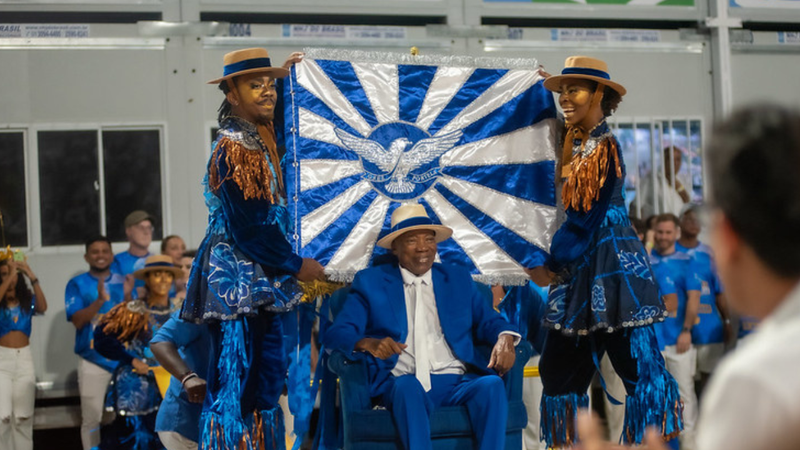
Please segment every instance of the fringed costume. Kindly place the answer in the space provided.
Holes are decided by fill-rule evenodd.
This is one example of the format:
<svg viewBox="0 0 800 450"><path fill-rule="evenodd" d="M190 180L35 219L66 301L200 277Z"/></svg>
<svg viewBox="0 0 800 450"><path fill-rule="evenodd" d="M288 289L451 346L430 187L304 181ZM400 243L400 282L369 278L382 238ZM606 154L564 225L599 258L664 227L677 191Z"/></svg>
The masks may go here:
<svg viewBox="0 0 800 450"><path fill-rule="evenodd" d="M221 122L208 167L208 175L204 183L206 203L209 209L209 225L194 262L181 315L184 320L209 323L212 350L207 391L200 426L200 448L218 450L282 449L285 445L283 419L278 400L283 388L287 369L283 338L283 328L278 313L292 309L300 300L302 291L294 275L300 270L302 259L294 253L286 237L289 230L283 184L272 126L256 125L234 116L228 116Z"/></svg>
<svg viewBox="0 0 800 450"><path fill-rule="evenodd" d="M645 251L629 222L625 207L624 192L625 168L617 141L604 120L590 131L571 126L566 131L561 175L563 179L562 198L566 213L566 221L554 236L548 268L558 275L549 295L549 304L544 324L550 328L540 362L540 369L544 390L541 406L541 432L549 447L571 446L576 440L575 420L578 409L588 406L587 390L604 352L608 353L615 369L624 382L627 391L625 424L622 440L627 443L640 443L647 426L660 427L664 436L674 436L682 430L681 407L677 384L667 372L657 346L652 323L663 320L666 312Z"/></svg>
<svg viewBox="0 0 800 450"><path fill-rule="evenodd" d="M155 431L156 414L162 399L152 372L143 376L133 371L132 362L134 358L142 360L150 366L158 365L149 347L149 342L154 332L169 319L170 314L176 309L170 306L165 308L150 307L143 300L131 300L117 305L104 315L94 332L94 345L98 353L107 358L119 362L113 374L106 396L106 409L117 413L113 423L103 427L99 449L148 450L164 449Z"/></svg>

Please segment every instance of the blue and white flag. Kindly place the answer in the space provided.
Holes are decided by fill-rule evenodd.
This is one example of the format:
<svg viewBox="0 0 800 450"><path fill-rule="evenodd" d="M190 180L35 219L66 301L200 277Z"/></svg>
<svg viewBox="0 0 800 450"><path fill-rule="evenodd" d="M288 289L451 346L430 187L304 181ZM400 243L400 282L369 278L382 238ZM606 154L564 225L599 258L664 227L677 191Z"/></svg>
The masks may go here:
<svg viewBox="0 0 800 450"><path fill-rule="evenodd" d="M286 184L294 226L294 244L299 254L319 260L332 280L348 281L385 250L374 245L389 227L391 213L402 201L424 204L430 217L454 230L453 237L439 244L439 260L468 266L477 280L490 283L520 284L528 278L522 268L542 265L556 227L555 152L559 129L552 94L543 87L536 60L431 56L309 49L302 63L296 64L286 85Z"/></svg>

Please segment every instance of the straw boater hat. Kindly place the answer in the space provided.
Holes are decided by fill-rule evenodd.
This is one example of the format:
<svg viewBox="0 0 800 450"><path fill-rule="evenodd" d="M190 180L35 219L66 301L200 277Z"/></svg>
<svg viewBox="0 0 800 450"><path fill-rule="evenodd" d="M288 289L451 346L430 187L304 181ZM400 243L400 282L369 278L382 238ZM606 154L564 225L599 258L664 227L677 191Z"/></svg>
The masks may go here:
<svg viewBox="0 0 800 450"><path fill-rule="evenodd" d="M249 48L235 51L225 54L223 58L224 68L222 77L209 81L208 84L218 84L224 80L228 80L234 77L257 72L263 72L274 78L284 78L289 74L289 70L282 67L272 67L271 63L267 50L263 48Z"/></svg>
<svg viewBox="0 0 800 450"><path fill-rule="evenodd" d="M391 227L388 234L378 241L377 245L384 248L390 249L394 240L401 235L410 231L424 229L434 231L437 244L449 238L452 234L452 229L446 226L435 224L432 219L428 216L424 206L420 204L404 204L395 209L391 217Z"/></svg>
<svg viewBox="0 0 800 450"><path fill-rule="evenodd" d="M561 75L551 76L544 81L544 87L550 91L560 93L562 82L566 79L585 79L594 81L610 87L616 91L623 97L626 93L626 89L621 85L612 81L609 73L607 64L603 61L595 58L584 56L571 56L566 59L564 68Z"/></svg>
<svg viewBox="0 0 800 450"><path fill-rule="evenodd" d="M134 272L133 275L135 278L144 280L148 272L160 270L166 271L172 273L175 278L183 277L183 271L174 265L171 257L167 255L152 255L145 260L145 267Z"/></svg>

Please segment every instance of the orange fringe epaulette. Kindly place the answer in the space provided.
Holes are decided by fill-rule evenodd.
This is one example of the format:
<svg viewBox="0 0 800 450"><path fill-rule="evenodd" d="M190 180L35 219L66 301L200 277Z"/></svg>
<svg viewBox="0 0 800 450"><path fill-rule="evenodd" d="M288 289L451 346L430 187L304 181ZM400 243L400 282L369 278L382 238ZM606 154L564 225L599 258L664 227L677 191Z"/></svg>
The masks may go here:
<svg viewBox="0 0 800 450"><path fill-rule="evenodd" d="M618 178L622 176L618 153L618 149L615 139L608 137L601 141L590 154L584 156L583 151L573 155L567 166L562 167L562 173L566 178L562 190L562 198L565 208L572 208L578 211L588 212L592 207L592 203L599 199L601 189L607 180L609 167L609 158L613 159L614 169ZM569 145L569 151L572 151L572 137L581 132L570 128L565 137L565 151L567 151L567 141ZM583 137L581 144L581 151L584 148L587 138Z"/></svg>
<svg viewBox="0 0 800 450"><path fill-rule="evenodd" d="M260 450L265 450L263 438L263 432L259 414L254 420L254 425L256 427L255 434L260 432L259 436L261 440L260 443L251 437L249 430L245 429L235 449L229 449L226 443L225 434L225 427L219 423L215 423L215 417L211 417L209 425L210 430L209 432L210 438L209 447L218 449L233 450L249 449ZM255 421L258 418L258 422Z"/></svg>
<svg viewBox="0 0 800 450"><path fill-rule="evenodd" d="M284 192L284 187L280 169L280 161L277 153L274 132L271 127L259 126L258 132L267 148L267 153L270 159L265 158L264 153L256 149L249 149L241 142L225 137L220 138L214 151L209 169L209 185L215 193L225 180L233 180L242 191L245 200L254 199L266 199L272 204L277 203ZM223 151L225 155L225 163L228 169L226 175L222 179L219 173L218 162ZM270 168L270 160L276 171L274 175ZM273 181L277 187L277 192L272 192Z"/></svg>
<svg viewBox="0 0 800 450"><path fill-rule="evenodd" d="M110 311L104 314L99 325L103 327L103 331L107 334L114 334L122 342L126 342L135 338L141 333L147 333L150 327L149 318L149 313L145 312L134 312L127 305L132 301L127 301L113 307Z"/></svg>

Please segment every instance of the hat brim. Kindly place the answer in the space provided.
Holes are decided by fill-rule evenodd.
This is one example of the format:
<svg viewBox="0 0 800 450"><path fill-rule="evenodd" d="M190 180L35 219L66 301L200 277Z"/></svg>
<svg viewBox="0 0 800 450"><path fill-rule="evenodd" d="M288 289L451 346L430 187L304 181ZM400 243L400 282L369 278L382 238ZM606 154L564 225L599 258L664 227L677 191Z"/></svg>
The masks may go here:
<svg viewBox="0 0 800 450"><path fill-rule="evenodd" d="M133 272L133 276L137 279L144 280L147 273L155 271L164 271L171 272L176 280L184 275L181 269L176 267L162 266L155 266L153 267L146 267Z"/></svg>
<svg viewBox="0 0 800 450"><path fill-rule="evenodd" d="M627 92L625 88L620 84L598 76L578 74L569 74L567 75L559 75L551 76L544 81L543 84L545 88L553 92L560 93L561 91L561 82L567 79L585 79L598 82L599 83L610 87L620 94L620 96L624 96Z"/></svg>
<svg viewBox="0 0 800 450"><path fill-rule="evenodd" d="M377 242L377 246L387 249L391 249L392 242L398 237L407 232L411 231L424 229L434 231L436 243L439 243L451 237L453 230L447 226L441 225L435 225L423 224L421 225L416 225L397 230L385 236Z"/></svg>
<svg viewBox="0 0 800 450"><path fill-rule="evenodd" d="M219 78L207 82L207 84L218 84L225 80L244 75L254 73L262 72L274 78L284 78L288 76L290 72L289 70L282 67L261 67L259 68L255 68L244 70Z"/></svg>

